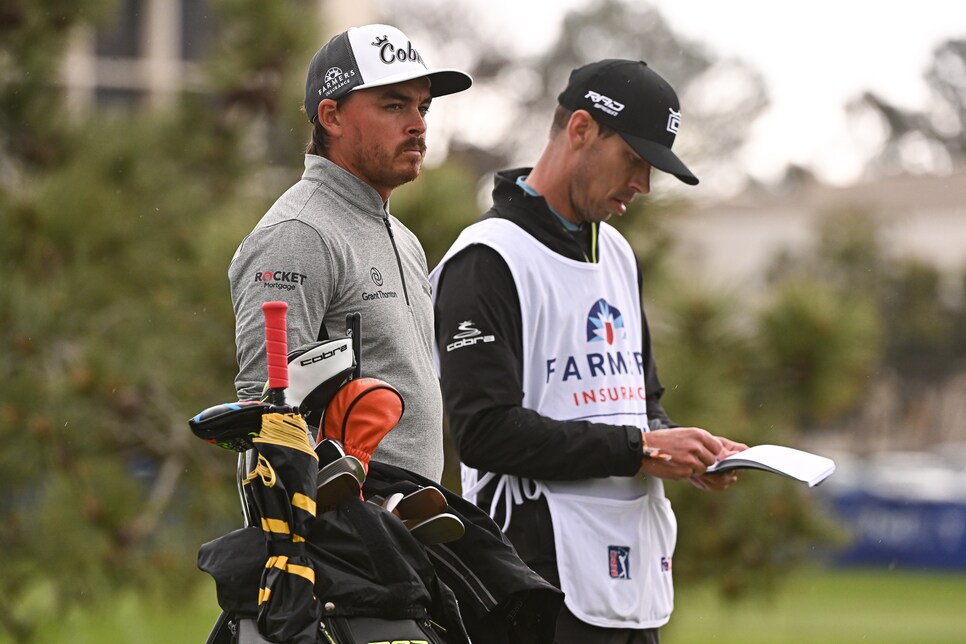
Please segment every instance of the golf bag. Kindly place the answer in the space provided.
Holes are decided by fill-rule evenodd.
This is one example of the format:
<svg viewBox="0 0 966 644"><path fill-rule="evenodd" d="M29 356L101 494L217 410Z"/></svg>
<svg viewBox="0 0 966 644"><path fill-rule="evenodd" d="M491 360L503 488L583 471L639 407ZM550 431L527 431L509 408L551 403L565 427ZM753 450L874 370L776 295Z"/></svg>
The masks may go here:
<svg viewBox="0 0 966 644"><path fill-rule="evenodd" d="M319 516L306 540L306 555L312 560L316 573L314 594L321 606L317 642L344 644L411 640L450 644L470 641L464 631L454 595L438 578L421 545L411 537L402 522L380 507L357 498L346 500ZM198 566L215 579L219 604L227 618L221 628L221 640L209 638L209 643L246 641L239 637L246 624L256 625L259 611L258 590L268 553L261 529L248 527L239 529L203 545L199 552ZM271 642L256 633L250 633L250 642Z"/></svg>
<svg viewBox="0 0 966 644"><path fill-rule="evenodd" d="M384 463L372 461L363 491L368 496L389 496L394 493L412 494L415 490L436 487L446 499L447 511L459 518L466 528L463 536L456 540L426 545L425 552L443 583L455 593L458 600L462 622L472 642L485 642L489 644L536 644L553 642L557 616L563 604L563 593L533 571L520 559L515 550L486 512L460 496L413 472Z"/></svg>
<svg viewBox="0 0 966 644"><path fill-rule="evenodd" d="M536 644L552 642L555 621L563 600L562 593L529 570L485 513L447 490L413 473L370 460L372 451L403 413L403 401L391 384L360 376L358 319L347 321L352 337L321 341L282 355L283 369L279 370L278 346L284 347L284 303L266 304L270 380L263 401L229 403L204 410L188 422L198 437L239 453L238 484L246 525L201 546L197 566L215 579L218 603L223 612L209 635L208 644L259 644L265 642L348 644L409 641L455 644L474 642ZM271 335L268 306L282 307L282 337Z"/></svg>

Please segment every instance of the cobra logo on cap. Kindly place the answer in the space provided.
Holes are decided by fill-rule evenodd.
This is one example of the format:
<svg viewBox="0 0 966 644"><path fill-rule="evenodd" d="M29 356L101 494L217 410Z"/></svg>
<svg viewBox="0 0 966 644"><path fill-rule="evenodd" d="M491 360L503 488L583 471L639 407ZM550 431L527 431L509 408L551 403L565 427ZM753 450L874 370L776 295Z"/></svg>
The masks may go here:
<svg viewBox="0 0 966 644"><path fill-rule="evenodd" d="M421 56L416 49L413 48L411 41L407 41L405 49L401 47L397 49L389 40L388 36L385 35L378 37L370 44L379 49L379 59L385 64L391 64L397 62L416 62L425 68L425 64Z"/></svg>

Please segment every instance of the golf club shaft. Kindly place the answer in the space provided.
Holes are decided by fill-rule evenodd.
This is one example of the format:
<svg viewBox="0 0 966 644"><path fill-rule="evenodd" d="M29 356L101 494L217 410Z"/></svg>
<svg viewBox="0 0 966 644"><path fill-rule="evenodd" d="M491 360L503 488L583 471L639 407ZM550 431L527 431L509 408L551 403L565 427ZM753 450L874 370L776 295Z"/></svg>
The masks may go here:
<svg viewBox="0 0 966 644"><path fill-rule="evenodd" d="M346 321L347 329L347 335L352 339L352 347L355 360L355 366L350 379L358 379L361 375L361 314L357 312L348 313Z"/></svg>

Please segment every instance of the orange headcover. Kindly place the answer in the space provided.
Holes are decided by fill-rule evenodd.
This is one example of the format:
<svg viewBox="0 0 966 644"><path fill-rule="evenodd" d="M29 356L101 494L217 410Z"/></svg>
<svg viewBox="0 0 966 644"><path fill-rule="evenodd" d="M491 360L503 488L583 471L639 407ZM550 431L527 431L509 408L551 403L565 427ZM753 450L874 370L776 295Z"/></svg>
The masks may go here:
<svg viewBox="0 0 966 644"><path fill-rule="evenodd" d="M319 441L329 439L341 442L346 453L359 459L367 472L372 453L383 438L399 421L404 411L404 402L398 391L386 382L373 378L361 378L348 381L336 392L326 409L318 437Z"/></svg>

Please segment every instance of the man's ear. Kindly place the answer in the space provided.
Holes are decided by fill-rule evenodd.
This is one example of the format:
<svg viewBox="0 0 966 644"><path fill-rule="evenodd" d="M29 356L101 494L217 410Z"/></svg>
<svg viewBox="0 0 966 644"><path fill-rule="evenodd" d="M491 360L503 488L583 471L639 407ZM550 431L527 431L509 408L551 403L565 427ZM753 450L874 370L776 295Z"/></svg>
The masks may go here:
<svg viewBox="0 0 966 644"><path fill-rule="evenodd" d="M597 136L597 123L589 113L585 110L575 110L571 116L566 129L568 140L572 148L579 149L583 147L593 138Z"/></svg>
<svg viewBox="0 0 966 644"><path fill-rule="evenodd" d="M341 115L338 108L338 104L335 100L329 99L325 99L320 102L318 109L317 116L319 124L323 126L330 135L337 135L341 131L342 121Z"/></svg>

